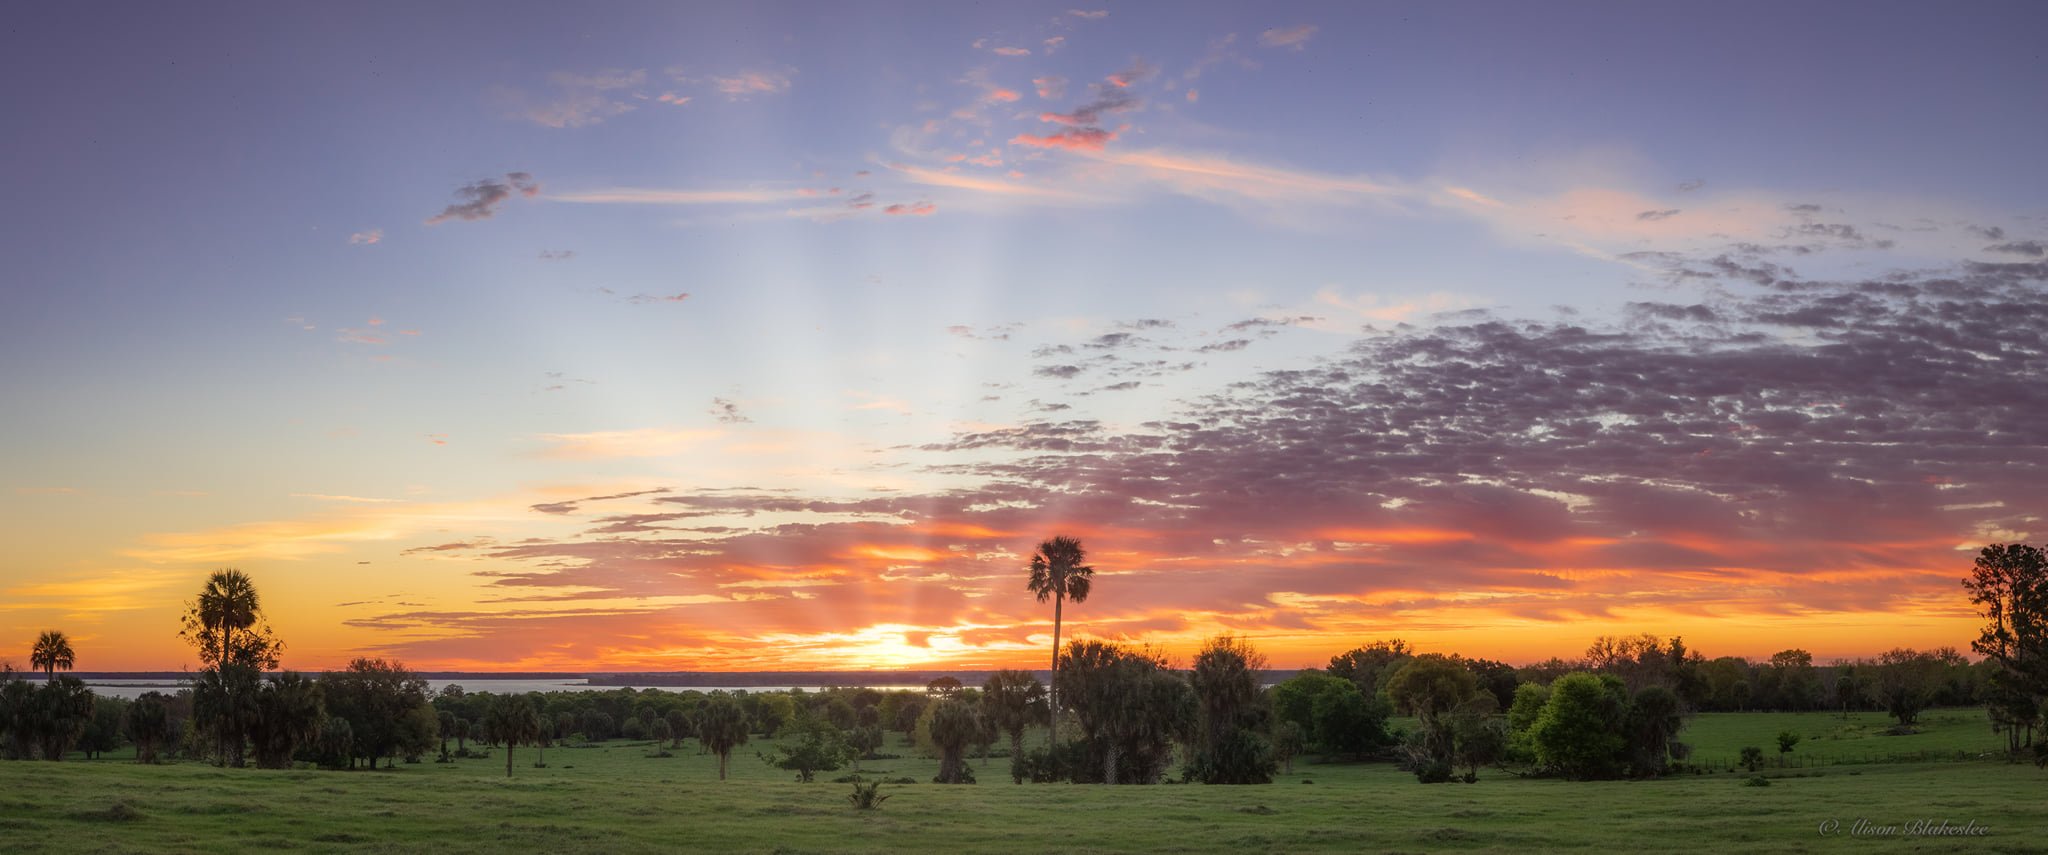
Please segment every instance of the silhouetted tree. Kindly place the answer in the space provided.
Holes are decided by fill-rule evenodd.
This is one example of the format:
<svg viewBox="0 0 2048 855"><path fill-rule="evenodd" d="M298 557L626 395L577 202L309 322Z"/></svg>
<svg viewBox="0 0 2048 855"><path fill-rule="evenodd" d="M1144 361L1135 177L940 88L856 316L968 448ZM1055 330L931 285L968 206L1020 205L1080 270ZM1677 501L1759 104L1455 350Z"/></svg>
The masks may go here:
<svg viewBox="0 0 2048 855"><path fill-rule="evenodd" d="M88 726L93 716L95 696L82 681L68 675L48 681L35 692L35 708L33 726L43 759L50 761L60 761Z"/></svg>
<svg viewBox="0 0 2048 855"><path fill-rule="evenodd" d="M730 754L736 746L746 744L751 730L751 725L743 708L731 695L717 691L700 706L696 719L696 727L700 743L717 756L720 781L726 780Z"/></svg>
<svg viewBox="0 0 2048 855"><path fill-rule="evenodd" d="M513 756L515 747L524 744L535 744L542 740L542 724L534 707L522 696L508 694L496 698L487 709L484 727L489 738L501 744L506 754L506 772L508 779L513 773Z"/></svg>
<svg viewBox="0 0 2048 855"><path fill-rule="evenodd" d="M262 622L260 598L250 577L230 567L210 574L197 600L188 607L181 634L197 648L202 663L214 667L227 663L250 664L261 670L275 668L284 646Z"/></svg>
<svg viewBox="0 0 2048 855"><path fill-rule="evenodd" d="M1880 654L1873 675L1866 688L1871 698L1898 722L1899 727L1910 727L1916 723L1918 715L1932 703L1943 675L1944 665L1936 656L1907 648L1897 648Z"/></svg>
<svg viewBox="0 0 2048 855"><path fill-rule="evenodd" d="M193 693L194 717L198 725L211 731L216 739L214 747L220 765L240 768L244 763L249 729L257 714L256 704L262 681L257 666L244 663L229 663L203 670L196 675Z"/></svg>
<svg viewBox="0 0 2048 855"><path fill-rule="evenodd" d="M99 754L119 748L122 743L128 709L133 703L117 698L96 696L92 716L75 747L85 753L88 759L95 759Z"/></svg>
<svg viewBox="0 0 2048 855"><path fill-rule="evenodd" d="M256 694L253 714L248 727L258 767L275 769L290 768L294 755L302 748L311 746L317 739L327 716L323 705L321 687L298 672L285 671L270 678Z"/></svg>
<svg viewBox="0 0 2048 855"><path fill-rule="evenodd" d="M1095 640L1070 643L1065 659L1070 677L1070 705L1085 734L1087 764L1071 770L1076 781L1100 780L1105 783L1156 783L1170 759L1173 745L1193 735L1197 714L1195 695L1186 681L1169 671L1158 655Z"/></svg>
<svg viewBox="0 0 2048 855"><path fill-rule="evenodd" d="M1368 699L1376 698L1387 679L1414 654L1412 649L1403 639L1396 639L1372 643L1332 657L1326 670L1329 675L1354 682Z"/></svg>
<svg viewBox="0 0 2048 855"><path fill-rule="evenodd" d="M955 698L941 698L929 708L931 740L940 760L939 771L934 783L949 784L973 783L974 779L964 760L967 748L983 727L974 704Z"/></svg>
<svg viewBox="0 0 2048 855"><path fill-rule="evenodd" d="M44 670L46 675L46 682L53 680L55 670L71 670L75 663L75 655L68 638L61 631L49 630L41 633L32 648L30 659L32 667Z"/></svg>
<svg viewBox="0 0 2048 855"><path fill-rule="evenodd" d="M1969 577L1962 582L1986 623L1971 648L1986 657L1991 668L1987 693L1993 726L2006 734L2008 752L2015 755L2034 741L2034 732L2041 722L2043 701L2048 701L2048 551L2025 544L1995 544L1980 550Z"/></svg>
<svg viewBox="0 0 2048 855"><path fill-rule="evenodd" d="M1031 559L1027 590L1035 594L1040 604L1051 598L1055 604L1052 669L1049 686L1049 742L1058 745L1057 725L1061 708L1058 693L1058 680L1061 661L1059 642L1064 602L1070 599L1077 603L1085 602L1092 589L1093 567L1085 564L1085 549L1078 539L1065 536L1056 536L1039 544Z"/></svg>
<svg viewBox="0 0 2048 855"><path fill-rule="evenodd" d="M137 747L136 758L138 763L153 764L158 762L158 748L171 738L169 699L160 692L151 691L143 694L128 708L126 726L128 737Z"/></svg>
<svg viewBox="0 0 2048 855"><path fill-rule="evenodd" d="M1030 724L1043 716L1046 703L1045 686L1031 672L1011 669L998 671L990 675L985 682L981 696L982 716L987 723L1010 738L1013 780L1020 785L1023 781L1020 763L1023 757L1023 734Z"/></svg>
<svg viewBox="0 0 2048 855"><path fill-rule="evenodd" d="M1196 747L1187 771L1190 779L1212 784L1270 783L1276 765L1269 742L1261 733L1269 725L1270 709L1260 683L1259 672L1266 668L1266 659L1247 642L1227 635L1210 639L1195 657L1189 679L1197 704Z"/></svg>
<svg viewBox="0 0 2048 855"><path fill-rule="evenodd" d="M1477 678L1460 662L1440 654L1423 654L1413 658L1392 676L1387 685L1387 693L1398 709L1404 710L1418 717L1421 749L1431 764L1440 765L1448 777L1456 745L1450 714L1478 694Z"/></svg>
<svg viewBox="0 0 2048 855"><path fill-rule="evenodd" d="M692 735L692 727L689 715L685 710L677 708L671 710L666 714L665 719L670 728L671 738L671 748L680 748L682 740Z"/></svg>
<svg viewBox="0 0 2048 855"><path fill-rule="evenodd" d="M428 707L426 681L399 663L381 659L357 658L344 670L327 672L320 677L319 682L328 712L349 721L356 756L367 759L373 769L378 758L390 759L402 749L417 747L417 742L407 738L416 735L420 728L406 720L417 710Z"/></svg>

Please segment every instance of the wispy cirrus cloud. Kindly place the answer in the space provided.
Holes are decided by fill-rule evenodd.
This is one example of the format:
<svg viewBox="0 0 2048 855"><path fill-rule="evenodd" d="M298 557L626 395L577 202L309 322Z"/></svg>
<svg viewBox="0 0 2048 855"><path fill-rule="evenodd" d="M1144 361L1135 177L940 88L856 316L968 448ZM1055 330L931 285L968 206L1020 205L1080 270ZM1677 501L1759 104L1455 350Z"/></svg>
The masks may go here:
<svg viewBox="0 0 2048 855"><path fill-rule="evenodd" d="M538 96L511 89L500 89L497 95L508 105L511 116L552 128L577 128L595 125L635 109L635 105L616 97L616 93L644 85L648 77L644 70L610 69L593 72L555 72L548 77L551 92Z"/></svg>

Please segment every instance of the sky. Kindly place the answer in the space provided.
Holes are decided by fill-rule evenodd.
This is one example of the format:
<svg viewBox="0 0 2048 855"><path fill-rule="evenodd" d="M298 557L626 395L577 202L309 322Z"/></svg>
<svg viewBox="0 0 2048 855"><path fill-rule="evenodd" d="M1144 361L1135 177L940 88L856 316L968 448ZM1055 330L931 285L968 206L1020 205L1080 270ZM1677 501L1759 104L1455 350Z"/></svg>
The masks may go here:
<svg viewBox="0 0 2048 855"><path fill-rule="evenodd" d="M213 569L251 574L291 667L319 671L367 654L430 670L758 670L1043 666L1053 610L1023 590L1030 550L1055 533L1082 538L1097 574L1091 598L1065 607L1064 635L1143 642L1182 657L1219 632L1246 637L1278 667L1306 666L1375 639L1520 663L1579 653L1600 634L1680 635L1711 657L1804 648L1822 660L1969 642L1979 622L1959 583L1979 547L2048 533L2048 177L2048 76L2040 3L636 4L32 4L0 21L0 543L0 659L22 667L38 632L66 631L82 671L191 667L178 619Z"/></svg>

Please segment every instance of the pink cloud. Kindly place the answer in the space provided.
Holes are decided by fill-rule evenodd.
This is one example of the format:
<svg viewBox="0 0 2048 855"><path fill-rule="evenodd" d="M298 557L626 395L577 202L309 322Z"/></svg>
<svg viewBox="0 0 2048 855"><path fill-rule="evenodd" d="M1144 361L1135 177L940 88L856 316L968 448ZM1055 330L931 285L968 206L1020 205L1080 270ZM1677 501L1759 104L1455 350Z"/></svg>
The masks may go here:
<svg viewBox="0 0 2048 855"><path fill-rule="evenodd" d="M996 102L1014 102L1020 99L1021 95L1017 91L1005 88L998 88L989 92L987 96L988 100Z"/></svg>
<svg viewBox="0 0 2048 855"><path fill-rule="evenodd" d="M1074 9L1068 11L1067 15L1087 20L1096 20L1103 19L1109 16L1110 12L1107 10L1095 10L1091 11Z"/></svg>
<svg viewBox="0 0 2048 855"><path fill-rule="evenodd" d="M348 240L351 245L374 245L381 242L383 235L382 229L372 229L364 231L353 233Z"/></svg>
<svg viewBox="0 0 2048 855"><path fill-rule="evenodd" d="M1063 97L1067 82L1065 78L1057 76L1048 76L1032 79L1037 95L1042 99L1052 100Z"/></svg>
<svg viewBox="0 0 2048 855"><path fill-rule="evenodd" d="M910 205L898 204L887 206L883 213L891 215L928 216L936 212L936 205L927 201L921 201Z"/></svg>
<svg viewBox="0 0 2048 855"><path fill-rule="evenodd" d="M692 100L692 96L679 95L673 92L666 92L655 99L660 102L680 106L688 103Z"/></svg>
<svg viewBox="0 0 2048 855"><path fill-rule="evenodd" d="M743 71L731 77L714 76L712 80L716 89L734 100L742 100L750 96L779 94L790 90L794 69L786 70L767 70Z"/></svg>
<svg viewBox="0 0 2048 855"><path fill-rule="evenodd" d="M1097 128L1073 128L1048 135L1020 134L1010 140L1011 144L1048 148L1062 148L1101 151L1106 143L1116 139L1118 133Z"/></svg>
<svg viewBox="0 0 2048 855"><path fill-rule="evenodd" d="M1028 48L1007 47L993 48L993 52L999 55L1011 57L1031 56L1031 52Z"/></svg>
<svg viewBox="0 0 2048 855"><path fill-rule="evenodd" d="M1302 24L1290 27L1270 29L1263 32L1259 39L1259 44L1264 47L1282 48L1299 51L1304 49L1306 42L1317 32L1318 26L1311 24Z"/></svg>
<svg viewBox="0 0 2048 855"><path fill-rule="evenodd" d="M1191 88L1192 89L1187 90L1185 96L1186 101L1190 103L1195 103L1199 101L1199 90Z"/></svg>
<svg viewBox="0 0 2048 855"><path fill-rule="evenodd" d="M1043 44L1045 53L1049 55L1062 47L1065 41L1065 36L1055 36L1044 40Z"/></svg>

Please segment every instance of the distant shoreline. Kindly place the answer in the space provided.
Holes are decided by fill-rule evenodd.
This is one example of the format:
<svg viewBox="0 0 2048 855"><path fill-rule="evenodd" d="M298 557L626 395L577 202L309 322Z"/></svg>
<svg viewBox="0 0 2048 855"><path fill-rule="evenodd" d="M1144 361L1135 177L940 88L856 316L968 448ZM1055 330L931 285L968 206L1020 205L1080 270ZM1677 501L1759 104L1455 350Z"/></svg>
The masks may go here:
<svg viewBox="0 0 2048 855"><path fill-rule="evenodd" d="M416 672L420 678L440 682L511 680L581 682L591 686L688 687L714 688L786 685L848 687L922 685L944 677L953 677L966 686L979 686L995 670L941 670L923 669L896 671L831 671L635 672L613 671L569 672L482 672L426 671ZM198 672L172 671L103 672L77 671L65 673L86 682L113 680L130 682L149 681L148 688L181 688L189 684ZM1263 683L1281 682L1299 672L1294 669L1273 669L1262 672ZM33 680L42 678L41 672L17 672L20 677ZM1044 682L1051 674L1046 670L1031 670L1032 674Z"/></svg>

